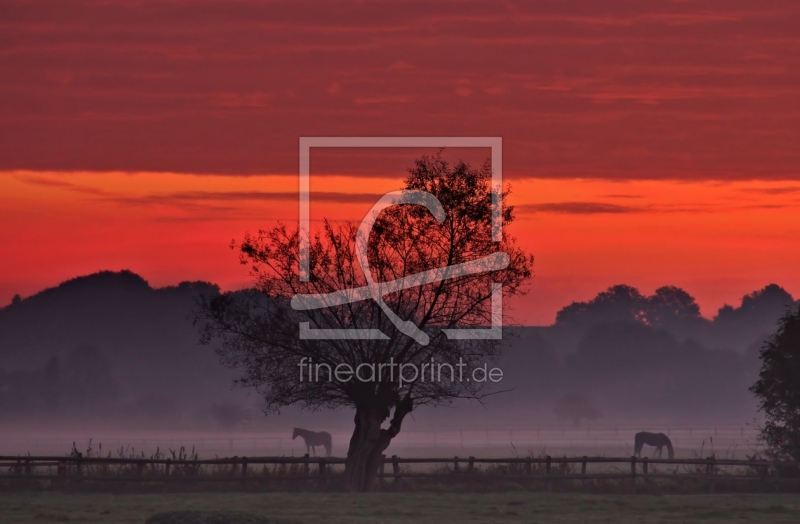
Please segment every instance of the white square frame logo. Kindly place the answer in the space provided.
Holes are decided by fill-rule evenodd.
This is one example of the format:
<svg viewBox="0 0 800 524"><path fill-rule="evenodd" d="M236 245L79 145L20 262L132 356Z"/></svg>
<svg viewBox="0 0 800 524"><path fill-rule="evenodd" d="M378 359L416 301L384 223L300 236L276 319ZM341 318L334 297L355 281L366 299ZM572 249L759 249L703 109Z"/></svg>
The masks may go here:
<svg viewBox="0 0 800 524"><path fill-rule="evenodd" d="M299 142L299 279L303 282L309 282L310 214L310 158L311 148L445 148L449 147L468 148L472 147L491 148L492 182L492 200L491 204L492 222L492 242L502 242L502 137L300 137ZM502 339L502 284L494 283L492 295L492 327L485 329L442 329L449 339ZM349 330L311 329L308 322L301 322L300 335L302 339L339 339L376 338L375 333L360 333L375 331L353 329Z"/></svg>

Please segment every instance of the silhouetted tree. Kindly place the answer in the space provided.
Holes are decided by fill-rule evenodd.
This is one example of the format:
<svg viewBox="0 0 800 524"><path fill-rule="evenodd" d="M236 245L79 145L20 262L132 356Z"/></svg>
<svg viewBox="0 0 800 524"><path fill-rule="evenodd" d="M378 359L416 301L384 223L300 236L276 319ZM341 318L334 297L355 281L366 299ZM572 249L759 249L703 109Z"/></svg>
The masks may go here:
<svg viewBox="0 0 800 524"><path fill-rule="evenodd" d="M625 320L626 321L641 321L645 318L647 300L636 288L626 285L611 286L607 291L599 293L596 297L587 302L574 302L570 305L563 308L557 313L555 325L559 326L588 328L599 323Z"/></svg>
<svg viewBox="0 0 800 524"><path fill-rule="evenodd" d="M750 389L759 400L759 408L765 414L766 420L761 431L761 436L774 456L781 459L790 458L800 462L800 307L795 312L792 308L779 319L777 331L765 342L760 354L762 365L759 379Z"/></svg>
<svg viewBox="0 0 800 524"><path fill-rule="evenodd" d="M776 284L769 284L762 289L743 296L739 307L724 305L713 320L713 325L716 339L726 346L736 347L743 352L749 344L756 341L760 344L774 329L776 321L785 313L787 307L796 305L792 295Z"/></svg>
<svg viewBox="0 0 800 524"><path fill-rule="evenodd" d="M655 327L669 329L683 334L708 323L700 314L699 306L691 295L682 289L674 286L664 286L657 289L653 295L649 296L642 295L636 288L626 285L615 285L586 302L575 302L561 309L556 316L556 326L584 329L603 323L623 321L644 323Z"/></svg>
<svg viewBox="0 0 800 524"><path fill-rule="evenodd" d="M654 294L646 298L645 321L651 326L675 330L688 324L707 323L700 315L700 308L694 297L682 289L674 286L664 286L657 289Z"/></svg>
<svg viewBox="0 0 800 524"><path fill-rule="evenodd" d="M443 403L455 398L479 398L486 392L486 379L479 380L485 364L497 354L497 340L453 340L446 337L442 328L486 327L491 323L493 283L501 283L506 296L520 292L522 283L531 276L532 257L523 252L507 233L500 244L492 241L492 198L505 200L508 193L491 187L491 166L475 169L463 163L451 166L438 156L418 159L405 182L404 191L423 191L435 196L441 204L441 223L423 206L406 204L387 207L378 214L371 234L366 241L369 275L378 283L407 279L418 285L420 273L507 253L509 265L498 272L486 270L391 292L382 296L389 312L365 294L360 301L341 303L331 299L327 308L298 312L289 307L290 299L299 293L330 293L364 287L369 284L358 258L358 223L335 225L327 221L311 240L309 282L299 281L299 233L280 225L257 236L246 236L239 246L242 263L248 264L257 281L254 290L224 294L202 303L198 319L204 324L203 341L220 338L218 352L226 364L243 370L242 385L256 387L265 400L266 409L273 410L292 404L312 409L348 406L355 408L355 426L348 450L345 479L348 490L370 490L379 468L381 455L400 430L404 417L419 405ZM304 340L299 337L298 322L307 322L315 329L377 329L390 336L385 340ZM393 314L425 331L423 337L405 336L386 315ZM332 376L338 365L361 372L360 378ZM298 372L302 363L316 365L314 381ZM513 221L513 207L504 205L503 218L505 225ZM434 360L442 371L430 381L431 365ZM400 365L407 365L404 380L400 380ZM412 376L410 364L423 372Z"/></svg>
<svg viewBox="0 0 800 524"><path fill-rule="evenodd" d="M750 322L758 322L763 325L767 326L771 329L775 321L786 311L786 307L794 303L793 297L784 289L776 284L769 284L762 289L743 296L740 307L734 308L728 305L724 306L719 310L716 318L716 322L740 323L745 321Z"/></svg>

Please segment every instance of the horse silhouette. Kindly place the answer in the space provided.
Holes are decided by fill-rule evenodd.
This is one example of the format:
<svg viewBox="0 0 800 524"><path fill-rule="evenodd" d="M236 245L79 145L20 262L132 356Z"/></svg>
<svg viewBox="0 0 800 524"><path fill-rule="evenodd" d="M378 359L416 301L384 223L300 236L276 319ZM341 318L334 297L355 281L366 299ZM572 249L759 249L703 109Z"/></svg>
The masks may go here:
<svg viewBox="0 0 800 524"><path fill-rule="evenodd" d="M674 459L674 452L672 444L666 434L660 433L640 432L635 434L635 455L641 458L641 452L644 445L647 445L657 447L657 452L660 459L662 456L662 451L664 447L667 447L669 459Z"/></svg>
<svg viewBox="0 0 800 524"><path fill-rule="evenodd" d="M326 451L326 457L331 456L332 440L331 435L327 432L315 432L299 428L294 428L292 437L293 441L298 436L302 437L306 445L308 454L312 453L316 456L315 446L323 446Z"/></svg>

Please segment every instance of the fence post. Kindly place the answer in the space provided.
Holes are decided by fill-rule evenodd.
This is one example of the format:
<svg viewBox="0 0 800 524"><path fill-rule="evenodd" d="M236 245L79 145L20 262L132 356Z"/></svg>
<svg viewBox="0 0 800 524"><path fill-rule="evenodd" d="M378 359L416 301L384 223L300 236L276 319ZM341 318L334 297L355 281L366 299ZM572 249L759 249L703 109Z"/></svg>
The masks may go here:
<svg viewBox="0 0 800 524"><path fill-rule="evenodd" d="M322 488L326 485L326 462L325 458L320 458L318 469L319 477L320 477L319 482L319 487Z"/></svg>
<svg viewBox="0 0 800 524"><path fill-rule="evenodd" d="M83 457L81 452L77 452L76 467L76 472L77 476L81 476L82 474L82 459Z"/></svg>
<svg viewBox="0 0 800 524"><path fill-rule="evenodd" d="M647 475L648 473L648 459L649 458L645 457L642 460L642 470L644 475Z"/></svg>
<svg viewBox="0 0 800 524"><path fill-rule="evenodd" d="M546 481L546 489L549 491L553 490L552 489L552 485L550 480L549 477L551 473L551 456L547 455L546 458L545 471L545 475L548 477Z"/></svg>
<svg viewBox="0 0 800 524"><path fill-rule="evenodd" d="M400 479L399 474L400 476L400 467L397 455L393 455L392 458L392 466L393 468L394 482L396 486L399 483Z"/></svg>
<svg viewBox="0 0 800 524"><path fill-rule="evenodd" d="M247 471L248 460L246 456L242 458L242 472L241 476L242 478L242 482L244 485L246 481Z"/></svg>
<svg viewBox="0 0 800 524"><path fill-rule="evenodd" d="M310 472L309 455L308 453L304 455L304 472L305 476L309 476Z"/></svg>
<svg viewBox="0 0 800 524"><path fill-rule="evenodd" d="M636 467L636 462L637 460L635 455L631 457L631 470L632 486L633 494L636 494L637 490Z"/></svg>
<svg viewBox="0 0 800 524"><path fill-rule="evenodd" d="M714 456L708 458L706 469L706 473L710 476L709 489L710 493L714 493L715 484L714 477L715 471Z"/></svg>
<svg viewBox="0 0 800 524"><path fill-rule="evenodd" d="M468 473L473 473L474 471L474 464L475 458L474 456L470 456L469 458L468 467Z"/></svg>
<svg viewBox="0 0 800 524"><path fill-rule="evenodd" d="M531 475L532 473L532 461L531 459L527 459L525 465L525 471L526 475Z"/></svg>
<svg viewBox="0 0 800 524"><path fill-rule="evenodd" d="M585 486L586 480L585 478L586 474L588 458L587 456L583 456L583 458L581 466L581 473L582 477L584 477L582 480L582 486Z"/></svg>
<svg viewBox="0 0 800 524"><path fill-rule="evenodd" d="M378 484L382 489L385 483L384 479L385 471L386 455L382 453L380 460L379 475Z"/></svg>
<svg viewBox="0 0 800 524"><path fill-rule="evenodd" d="M171 459L166 459L165 470L165 476L168 477L169 477L170 473Z"/></svg>
<svg viewBox="0 0 800 524"><path fill-rule="evenodd" d="M460 472L459 469L459 459L457 455L454 459L453 466L454 464L454 473L457 474Z"/></svg>

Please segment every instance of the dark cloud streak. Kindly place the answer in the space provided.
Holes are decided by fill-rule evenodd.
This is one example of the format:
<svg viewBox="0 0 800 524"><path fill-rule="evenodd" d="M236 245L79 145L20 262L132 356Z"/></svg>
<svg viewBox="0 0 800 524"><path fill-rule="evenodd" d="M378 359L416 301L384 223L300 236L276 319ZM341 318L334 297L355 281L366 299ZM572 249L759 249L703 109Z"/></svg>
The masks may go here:
<svg viewBox="0 0 800 524"><path fill-rule="evenodd" d="M37 176L17 176L16 178L24 183L49 187L110 199L120 203L137 204L164 203L192 203L225 201L229 202L244 201L255 201L298 202L298 192L237 191L222 192L218 191L189 191L139 196L125 196L106 191L101 189L74 183L62 179L48 178ZM373 204L384 195L375 193L349 193L317 191L311 193L311 197L314 201L334 204L341 203L364 203Z"/></svg>
<svg viewBox="0 0 800 524"><path fill-rule="evenodd" d="M515 206L515 210L524 213L538 213L542 212L547 213L572 214L584 215L585 214L611 214L648 212L652 210L647 208L628 206L599 202L560 202L558 203L524 204Z"/></svg>
<svg viewBox="0 0 800 524"><path fill-rule="evenodd" d="M119 199L131 203L176 202L234 201L255 201L298 202L298 192L274 192L252 191L222 192L190 191L192 192L178 192L156 195L149 195L141 197L123 197ZM382 194L362 193L316 192L311 192L311 198L316 202L322 202L335 204L340 203L366 203L373 204L383 196Z"/></svg>

